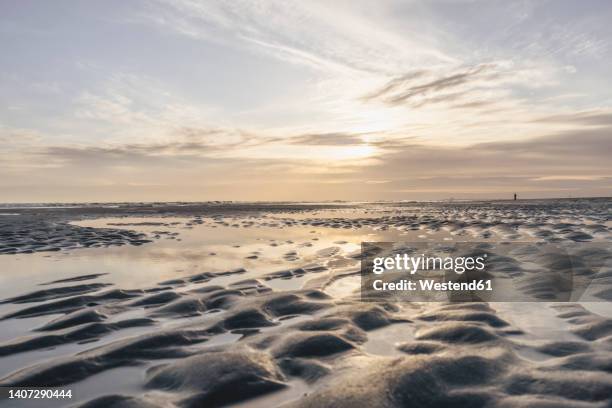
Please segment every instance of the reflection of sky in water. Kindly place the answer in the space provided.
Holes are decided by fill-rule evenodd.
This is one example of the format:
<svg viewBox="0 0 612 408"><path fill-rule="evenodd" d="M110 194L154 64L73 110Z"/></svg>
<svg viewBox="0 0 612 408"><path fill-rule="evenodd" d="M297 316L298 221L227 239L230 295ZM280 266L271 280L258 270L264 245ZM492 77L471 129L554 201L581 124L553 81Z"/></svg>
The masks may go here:
<svg viewBox="0 0 612 408"><path fill-rule="evenodd" d="M381 231L365 228L359 230L323 228L308 226L276 227L254 226L249 228L215 225L206 218L206 225L195 225L188 229L184 224L192 220L187 218L125 218L106 218L77 222L81 226L121 228L136 230L151 234L155 231L179 232L175 240L163 235L152 243L139 246L129 246L83 249L53 253L39 253L0 257L0 268L11 273L1 275L0 297L13 296L33 288L36 284L79 275L97 273L110 273L110 276L99 277L98 281L115 283L123 288L138 288L166 280L208 271L224 271L241 267L249 270L249 277L287 268L299 267L317 260L316 251L333 246L340 246L344 252L352 252L359 249L360 241L373 241L405 239L407 233L393 230ZM176 225L107 225L120 223L127 224L144 222L181 223ZM295 261L285 261L282 256L289 251L297 251L300 258ZM414 239L423 232L409 231ZM239 221L227 218L223 219L231 225ZM246 259L258 251L257 259ZM326 216L341 216L334 212ZM335 244L339 241L347 241L347 244Z"/></svg>
<svg viewBox="0 0 612 408"><path fill-rule="evenodd" d="M225 271L242 267L251 273L240 277L272 272L281 269L298 267L316 260L316 251L331 246L340 246L347 251L356 251L361 240L369 238L364 234L353 231L305 227L289 227L281 229L266 227L237 228L220 226L196 225L191 229L187 229L182 224L170 226L112 226L112 228L124 228L150 233L154 231L179 232L178 239L169 239L163 235L152 243L139 246L129 246L81 249L55 253L39 253L0 257L0 269L12 272L1 275L2 285L0 294L2 298L33 289L37 284L78 275L97 273L110 273L96 281L114 283L123 288L137 288L154 285L158 282L208 271ZM107 227L109 223L165 222L186 222L188 219L151 219L119 218L91 220L77 223L84 226ZM283 260L283 255L290 251L297 251L301 259L291 262ZM254 252L259 252L258 259L245 259ZM333 244L339 240L351 241L341 245Z"/></svg>

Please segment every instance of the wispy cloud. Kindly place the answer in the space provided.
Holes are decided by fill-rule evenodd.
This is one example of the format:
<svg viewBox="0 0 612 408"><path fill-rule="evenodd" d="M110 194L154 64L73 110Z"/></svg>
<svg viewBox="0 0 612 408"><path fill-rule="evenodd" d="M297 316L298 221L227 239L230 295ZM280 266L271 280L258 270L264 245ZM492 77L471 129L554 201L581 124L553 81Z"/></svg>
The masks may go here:
<svg viewBox="0 0 612 408"><path fill-rule="evenodd" d="M282 59L330 69L356 70L389 73L406 64L423 63L442 63L457 62L455 59L430 42L431 37L423 35L420 29L434 31L436 26L426 21L413 21L415 26L403 35L378 24L368 5L362 6L356 3L352 8L345 8L338 4L316 1L307 3L296 1L252 2L248 1L226 2L201 2L189 0L166 0L158 3L164 7L157 7L151 11L152 16L162 16L163 28L176 30L180 34L206 39L214 38L224 41L232 39L261 47ZM154 17L151 21L160 21L160 17Z"/></svg>
<svg viewBox="0 0 612 408"><path fill-rule="evenodd" d="M549 116L539 118L535 120L536 122L547 123L556 123L580 125L593 126L612 126L612 113L608 110L603 110L595 110L576 112L567 112Z"/></svg>
<svg viewBox="0 0 612 408"><path fill-rule="evenodd" d="M444 95L448 101L456 99L463 93L455 93L439 95L440 92L455 89L467 83L479 79L481 73L491 69L493 65L485 64L463 69L456 73L431 80L416 82L427 74L423 71L418 71L395 78L390 81L381 88L362 98L366 101L376 99L380 99L389 104L393 105L404 104L412 101L417 98L422 98L419 102L422 106L430 94L438 95L428 100L433 101L438 97L438 101L444 101Z"/></svg>
<svg viewBox="0 0 612 408"><path fill-rule="evenodd" d="M598 195L608 188L612 96L608 88L612 7L602 4L586 8L565 2L413 1L364 2L292 1L234 1L158 0L146 3L126 2L110 11L94 3L62 15L47 4L30 13L14 13L19 20L0 25L0 40L16 53L0 62L0 154L1 187L8 198L30 197L33 191L83 197L107 194L109 199L130 196L163 199L164 192L185 198L287 199L328 198L419 198L496 195L512 189L553 194L571 191ZM55 23L41 30L39 13Z"/></svg>
<svg viewBox="0 0 612 408"><path fill-rule="evenodd" d="M328 134L309 134L297 136L290 139L291 144L315 146L352 146L365 144L359 135L339 133L330 133Z"/></svg>
<svg viewBox="0 0 612 408"><path fill-rule="evenodd" d="M416 70L393 78L378 88L360 97L363 102L379 102L391 106L402 106L412 109L432 107L449 110L479 110L490 114L493 110L504 111L525 107L530 103L514 88L519 87L530 88L554 85L553 74L545 78L541 78L543 67L522 64L518 65L510 60L487 62L473 65ZM489 115L492 119L496 115Z"/></svg>

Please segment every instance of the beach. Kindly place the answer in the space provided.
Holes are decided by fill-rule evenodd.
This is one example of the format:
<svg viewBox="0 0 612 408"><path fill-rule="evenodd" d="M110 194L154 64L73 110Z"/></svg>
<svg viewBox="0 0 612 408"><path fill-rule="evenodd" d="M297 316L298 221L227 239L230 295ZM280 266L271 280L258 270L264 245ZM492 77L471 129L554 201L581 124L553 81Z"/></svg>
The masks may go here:
<svg viewBox="0 0 612 408"><path fill-rule="evenodd" d="M15 387L59 387L72 390L72 399L45 400L43 406L114 407L276 407L606 407L612 404L612 317L611 198L550 200L358 203L348 202L298 203L175 203L39 205L1 206L0 216L0 385ZM512 290L534 297L535 301L447 302L364 299L361 277L362 242L483 243L493 254L501 243L523 243L525 249L504 254L494 275L520 283ZM590 283L584 293L553 302L543 275L570 268L576 280ZM573 253L571 266L529 250L543 243L558 245ZM42 406L38 400L4 400L2 406Z"/></svg>

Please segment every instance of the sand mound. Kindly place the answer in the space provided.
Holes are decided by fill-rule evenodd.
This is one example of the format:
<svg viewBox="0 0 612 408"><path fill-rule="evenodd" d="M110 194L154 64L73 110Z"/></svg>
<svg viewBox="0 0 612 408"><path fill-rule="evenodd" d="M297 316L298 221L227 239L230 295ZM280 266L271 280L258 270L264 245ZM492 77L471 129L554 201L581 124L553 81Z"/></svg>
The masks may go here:
<svg viewBox="0 0 612 408"><path fill-rule="evenodd" d="M111 286L113 284L97 283L93 283L89 284L84 284L80 285L59 287L55 288L42 290L15 297L2 300L0 304L9 303L26 303L41 302L59 298L78 295L97 291L102 288L107 286Z"/></svg>
<svg viewBox="0 0 612 408"><path fill-rule="evenodd" d="M193 353L183 348L183 346L199 343L207 340L206 331L174 331L152 333L121 340L71 356L60 358L28 367L11 374L4 378L0 379L0 386L34 386L42 384L49 386L61 386L75 382L111 368L136 364L143 360L184 357Z"/></svg>
<svg viewBox="0 0 612 408"><path fill-rule="evenodd" d="M457 344L474 344L500 341L501 337L492 331L482 326L470 324L458 323L447 323L420 330L416 333L416 338L420 340L433 340Z"/></svg>
<svg viewBox="0 0 612 408"><path fill-rule="evenodd" d="M241 351L208 353L183 359L178 362L152 368L147 374L145 387L177 392L181 392L179 405L186 406L203 406L216 407L240 401L277 390L285 387L284 377L272 359L266 353L243 350Z"/></svg>
<svg viewBox="0 0 612 408"><path fill-rule="evenodd" d="M83 404L79 405L79 408L159 408L162 406L140 398L130 396L116 395L110 395L97 398Z"/></svg>
<svg viewBox="0 0 612 408"><path fill-rule="evenodd" d="M355 346L341 337L337 335L329 333L296 333L285 338L282 343L272 350L273 355L277 358L282 357L319 357L326 356L353 349Z"/></svg>
<svg viewBox="0 0 612 408"><path fill-rule="evenodd" d="M466 393L461 397L453 391L453 387L477 386L483 387L495 381L498 376L504 372L504 363L496 356L488 358L476 356L448 357L428 357L416 355L408 357L386 358L359 357L350 359L342 372L330 379L327 384L311 394L292 404L291 407L353 407L357 406L380 407L437 407L460 406L479 406L475 403L493 399L489 392L473 393Z"/></svg>

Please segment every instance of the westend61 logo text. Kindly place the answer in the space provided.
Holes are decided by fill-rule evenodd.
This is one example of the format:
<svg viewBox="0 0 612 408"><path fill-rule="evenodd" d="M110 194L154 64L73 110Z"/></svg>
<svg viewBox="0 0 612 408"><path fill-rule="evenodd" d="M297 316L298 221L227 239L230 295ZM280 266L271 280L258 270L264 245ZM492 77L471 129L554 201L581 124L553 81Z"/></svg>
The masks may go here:
<svg viewBox="0 0 612 408"><path fill-rule="evenodd" d="M597 278L608 273L609 257L594 254L608 254L609 242L576 243L554 242L452 242L418 241L414 242L362 242L361 253L361 300L376 302L384 301L431 302L441 301L462 302L531 302L600 301L610 293L610 280Z"/></svg>
<svg viewBox="0 0 612 408"><path fill-rule="evenodd" d="M420 270L437 270L452 271L458 274L462 274L467 271L483 271L485 268L485 261L487 254L475 257L471 256L466 257L462 256L458 257L432 257L422 254L416 257L405 254L396 254L395 256L383 257L377 257L373 259L372 273L377 274L381 274L387 270L404 271L414 274Z"/></svg>

